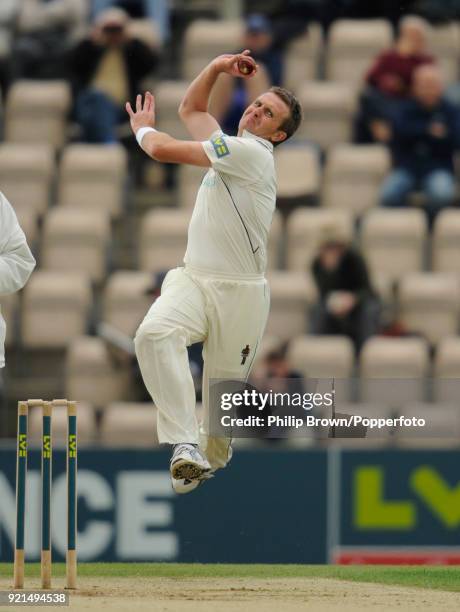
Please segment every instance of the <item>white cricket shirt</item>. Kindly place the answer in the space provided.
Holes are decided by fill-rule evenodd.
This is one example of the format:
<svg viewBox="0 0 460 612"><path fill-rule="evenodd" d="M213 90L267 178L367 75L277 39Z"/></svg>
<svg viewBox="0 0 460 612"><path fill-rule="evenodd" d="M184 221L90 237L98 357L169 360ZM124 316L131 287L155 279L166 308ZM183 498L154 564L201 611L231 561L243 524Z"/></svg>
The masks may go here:
<svg viewBox="0 0 460 612"><path fill-rule="evenodd" d="M24 286L35 266L35 260L27 244L25 236L19 225L15 212L5 196L0 191L0 305L2 295L16 292ZM6 325L1 313L0 306L0 368L4 366L4 344L6 332Z"/></svg>
<svg viewBox="0 0 460 612"><path fill-rule="evenodd" d="M204 150L213 165L204 177L199 189L188 232L188 240L184 263L207 272L227 273L233 275L263 275L266 268L268 235L276 204L276 181L272 143L245 130L241 138L228 136L221 131L214 132L209 140L202 143Z"/></svg>

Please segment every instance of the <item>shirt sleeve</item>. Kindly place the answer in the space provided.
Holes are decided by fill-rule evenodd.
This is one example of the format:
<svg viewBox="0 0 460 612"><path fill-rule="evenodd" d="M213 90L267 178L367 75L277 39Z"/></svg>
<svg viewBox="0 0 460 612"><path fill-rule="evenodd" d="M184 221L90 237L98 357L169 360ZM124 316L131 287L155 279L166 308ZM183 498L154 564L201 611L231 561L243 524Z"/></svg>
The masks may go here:
<svg viewBox="0 0 460 612"><path fill-rule="evenodd" d="M0 295L12 293L16 292L24 286L35 266L35 260L29 248L24 234L18 223L14 210L4 195L0 193Z"/></svg>
<svg viewBox="0 0 460 612"><path fill-rule="evenodd" d="M254 139L238 137L228 136L219 131L212 134L209 140L202 142L203 149L211 162L212 166L215 171L230 175L238 179L245 183L252 183L257 182L262 175L267 163L266 151L263 146Z"/></svg>

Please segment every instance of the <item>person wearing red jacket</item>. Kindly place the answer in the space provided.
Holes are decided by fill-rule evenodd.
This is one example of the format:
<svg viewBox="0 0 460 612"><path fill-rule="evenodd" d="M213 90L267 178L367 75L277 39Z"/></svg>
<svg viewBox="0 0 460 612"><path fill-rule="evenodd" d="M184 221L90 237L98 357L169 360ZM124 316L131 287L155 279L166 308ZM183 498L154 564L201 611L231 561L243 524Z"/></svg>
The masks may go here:
<svg viewBox="0 0 460 612"><path fill-rule="evenodd" d="M406 16L399 23L399 34L394 47L386 50L379 54L366 75L366 86L361 98L361 107L356 126L356 141L361 142L388 142L390 134L388 125L392 118L394 112L398 112L401 103L410 96L414 71L421 65L435 63L434 57L427 52L427 41L428 25L422 18L414 16Z"/></svg>

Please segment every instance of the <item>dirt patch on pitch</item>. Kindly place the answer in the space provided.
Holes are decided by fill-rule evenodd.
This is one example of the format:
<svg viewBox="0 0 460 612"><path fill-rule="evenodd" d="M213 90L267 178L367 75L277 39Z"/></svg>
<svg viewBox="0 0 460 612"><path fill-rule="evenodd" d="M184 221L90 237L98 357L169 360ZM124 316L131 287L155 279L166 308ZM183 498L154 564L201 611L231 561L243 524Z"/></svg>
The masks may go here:
<svg viewBox="0 0 460 612"><path fill-rule="evenodd" d="M80 578L78 591L71 595L70 610L121 612L217 612L289 612L306 611L323 612L337 611L344 612L404 612L413 610L457 612L460 608L460 594L431 590L313 578L278 579L218 578L213 579L145 578ZM38 588L38 580L30 580L27 589ZM1 579L0 587L3 591L12 587ZM55 588L62 587L61 580L55 579ZM57 609L46 606L40 610Z"/></svg>

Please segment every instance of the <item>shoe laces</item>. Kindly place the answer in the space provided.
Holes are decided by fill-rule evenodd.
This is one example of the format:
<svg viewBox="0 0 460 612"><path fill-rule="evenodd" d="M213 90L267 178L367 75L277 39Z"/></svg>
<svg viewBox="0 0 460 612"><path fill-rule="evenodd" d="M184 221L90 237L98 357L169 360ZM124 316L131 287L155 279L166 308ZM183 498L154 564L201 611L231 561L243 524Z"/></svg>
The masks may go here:
<svg viewBox="0 0 460 612"><path fill-rule="evenodd" d="M182 452L185 451L192 452L196 450L196 446L192 444L188 443L179 443L174 446L173 454L177 454Z"/></svg>

